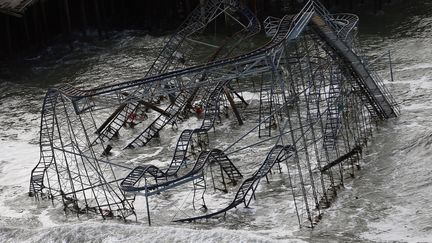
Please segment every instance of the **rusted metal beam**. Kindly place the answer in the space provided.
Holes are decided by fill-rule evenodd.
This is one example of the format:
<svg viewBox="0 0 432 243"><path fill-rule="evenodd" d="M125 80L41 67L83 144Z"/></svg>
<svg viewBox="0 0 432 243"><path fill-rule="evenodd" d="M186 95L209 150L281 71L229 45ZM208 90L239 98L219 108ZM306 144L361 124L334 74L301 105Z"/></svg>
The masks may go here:
<svg viewBox="0 0 432 243"><path fill-rule="evenodd" d="M146 107L151 109L157 112L159 112L159 113L168 117L170 117L170 114L168 113L164 110L156 106L156 105L149 102L148 102L142 100L138 101L138 102Z"/></svg>
<svg viewBox="0 0 432 243"><path fill-rule="evenodd" d="M159 112L159 113L168 117L171 116L171 115L164 110L158 107L154 104L143 100L138 100L138 104L139 102L140 104L146 106L144 107L149 108L157 112ZM126 92L121 93L125 96L127 96L130 94Z"/></svg>
<svg viewBox="0 0 432 243"><path fill-rule="evenodd" d="M224 92L231 106L236 117L238 121L239 125L243 125L244 124L241 117L240 112L239 112L237 107L234 101L233 97L232 97L229 89L225 87L224 90Z"/></svg>
<svg viewBox="0 0 432 243"><path fill-rule="evenodd" d="M117 108L103 124L97 129L95 133L98 134L100 134L103 130L110 122L110 121L116 117L119 112L121 112L126 105L126 104L127 103L123 104Z"/></svg>
<svg viewBox="0 0 432 243"><path fill-rule="evenodd" d="M354 155L362 152L362 147L360 146L355 146L351 151L344 155L331 162L325 166L321 169L321 172L324 172L348 159Z"/></svg>

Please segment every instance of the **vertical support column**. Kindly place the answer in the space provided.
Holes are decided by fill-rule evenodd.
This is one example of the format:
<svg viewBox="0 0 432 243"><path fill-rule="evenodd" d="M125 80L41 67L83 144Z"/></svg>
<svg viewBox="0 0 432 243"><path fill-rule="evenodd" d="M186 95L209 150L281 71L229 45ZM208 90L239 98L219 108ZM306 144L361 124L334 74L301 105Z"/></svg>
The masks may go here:
<svg viewBox="0 0 432 243"><path fill-rule="evenodd" d="M107 11L106 7L107 1L105 0L104 1L100 1L99 3L101 23L101 29L102 37L105 38L107 37L107 20L106 15L107 17Z"/></svg>
<svg viewBox="0 0 432 243"><path fill-rule="evenodd" d="M356 146L352 146L351 139L350 139L352 132L351 126L350 125L353 121L350 119L349 114L350 113L349 109L350 101L349 97L344 96L343 101L343 109L341 117L342 117L341 135L343 140L344 146L344 154L350 153L350 151ZM347 160L351 162L347 167L351 166L351 170L350 177L354 179L355 172L353 155L351 155ZM341 164L342 165L347 162L342 161ZM349 168L345 170L349 171Z"/></svg>
<svg viewBox="0 0 432 243"><path fill-rule="evenodd" d="M88 23L87 22L87 17L85 7L85 1L87 0L80 0L81 17L82 27L82 32L83 36L86 36L87 34Z"/></svg>
<svg viewBox="0 0 432 243"><path fill-rule="evenodd" d="M10 17L7 15L5 15L5 22L6 36L7 50L9 55L11 56L13 51L12 44L11 34L10 23Z"/></svg>
<svg viewBox="0 0 432 243"><path fill-rule="evenodd" d="M294 206L296 211L298 222L301 227L302 223L302 222L300 218L300 211L299 207L298 202L296 199L296 192L294 188L293 179L294 175L295 174L291 175L292 172L291 172L289 164L287 159L285 159L285 162L287 169L289 183L291 190L291 192L293 196ZM287 153L289 152L284 152Z"/></svg>
<svg viewBox="0 0 432 243"><path fill-rule="evenodd" d="M315 71L312 64L311 56L319 55L319 53L311 53L310 46L315 47L314 43L309 44L306 38L304 38L304 48L306 52L307 64L307 69L310 71L306 73L307 76L306 79L309 80L308 86L305 82L302 82L303 89L310 92L304 93L307 113L307 119L310 132L311 132L312 138L316 164L319 170L321 171L322 165L321 166L322 159L317 145L318 141L316 134L316 127L320 125L322 130L322 114L320 110L320 88L322 84L317 76L312 74L317 72L319 68L320 69L325 68L320 61L319 65L317 65ZM328 207L330 203L327 196L327 190L326 185L324 181L324 175L320 172L319 179L321 186L322 194L320 198L318 204L321 209L323 203L325 203L325 207ZM316 52L320 52L317 49Z"/></svg>
<svg viewBox="0 0 432 243"><path fill-rule="evenodd" d="M77 201L72 201L72 202L68 199L67 194L73 195L72 199L77 199L77 195L73 178L70 168L68 160L68 156L66 153L67 150L65 144L63 135L56 115L54 115L54 122L57 133L58 138L57 139L59 143L55 146L61 146L55 148L58 149L62 152L62 156L57 156L56 164L56 168L58 176L63 175L65 186L67 188L71 191L66 191L66 196L64 193L64 189L62 189L60 193L61 193L63 200L64 209L66 210L69 206L70 203L74 203L73 207L74 209ZM67 110L66 110L64 101L62 97L60 97L60 101L64 108L66 117L69 123L70 121ZM60 161L61 165L65 167L60 169L66 169L62 172L59 171L57 165ZM59 184L62 182L59 178Z"/></svg>
<svg viewBox="0 0 432 243"><path fill-rule="evenodd" d="M297 215L301 226L303 223L303 215L306 214L307 218L310 223L310 225L313 229L312 217L310 209L307 195L307 191L305 187L305 182L303 176L302 167L300 163L299 152L297 148L298 147L296 143L297 139L291 118L290 112L287 116L289 127L292 143L294 150L294 160L296 165L298 180L299 185L294 185L298 182L294 180L294 184L290 184L293 191L293 195L296 206L297 211ZM294 106L299 106L298 101L294 104ZM293 187L300 188L300 190L293 189L295 188ZM301 204L301 200L303 201L303 205L298 205ZM304 211L302 210L304 206Z"/></svg>
<svg viewBox="0 0 432 243"><path fill-rule="evenodd" d="M63 3L64 3L65 13L67 29L67 37L71 51L73 48L71 35L72 29L71 24L70 11L69 4L69 0L64 0Z"/></svg>
<svg viewBox="0 0 432 243"><path fill-rule="evenodd" d="M361 109L362 114L361 119L362 117L362 128L364 136L363 137L365 145L367 143L367 139L371 134L372 127L370 114L367 110L365 112L365 109Z"/></svg>
<svg viewBox="0 0 432 243"><path fill-rule="evenodd" d="M363 109L361 101L357 96L353 97L352 113L355 120L355 137L354 135L355 142L355 146L356 146L360 147L360 151L358 153L358 159L355 164L358 171L361 169L360 162L362 158L362 149L366 144L363 140L362 135L363 137L361 126L361 118L362 114L361 110Z"/></svg>
<svg viewBox="0 0 432 243"><path fill-rule="evenodd" d="M332 133L332 137L334 138L333 145L334 156L333 159L337 159L341 156L339 142L340 140L337 131L341 129L341 114L340 116L341 110L342 90L340 79L339 79L341 71L337 63L333 65L331 70L330 83L330 91L329 89L330 94L328 102L329 111L328 124ZM336 166L339 170L339 176L340 186L344 186L343 163L340 163ZM335 124L333 119L335 115L337 116L336 123L338 128L336 130L332 128Z"/></svg>
<svg viewBox="0 0 432 243"><path fill-rule="evenodd" d="M25 36L26 40L26 44L29 45L30 43L30 35L28 25L27 18L27 14L24 14L22 18L24 31Z"/></svg>
<svg viewBox="0 0 432 243"><path fill-rule="evenodd" d="M48 40L48 23L46 15L45 2L40 0L38 4L41 12L42 18L42 22L41 26L43 37L45 43L45 45Z"/></svg>
<svg viewBox="0 0 432 243"><path fill-rule="evenodd" d="M150 209L148 199L148 193L149 193L147 185L147 180L148 179L144 178L145 182L145 196L146 206L147 212L148 222L149 226L151 226Z"/></svg>
<svg viewBox="0 0 432 243"><path fill-rule="evenodd" d="M299 129L300 127L300 134L303 142L305 158L308 172L309 172L310 182L312 189L312 194L315 201L315 205L319 205L319 200L317 195L316 184L313 171L312 171L310 159L309 149L307 145L307 140L306 136L307 136L306 132L303 126L303 121L299 105L297 105L296 109L298 121ZM305 88L305 76L304 71L302 65L302 61L300 61L298 65L299 70L298 70L300 78L300 86L304 86ZM296 53L297 57L302 57L298 45L295 45L296 49ZM302 40L301 43L304 44L304 40ZM307 56L307 52L306 54L303 56Z"/></svg>
<svg viewBox="0 0 432 243"><path fill-rule="evenodd" d="M389 61L390 71L391 80L393 83L394 79L393 72L393 67L391 55L391 51L389 49L388 54Z"/></svg>
<svg viewBox="0 0 432 243"><path fill-rule="evenodd" d="M263 99L264 95L263 92L266 92L263 87L264 83L264 74L261 75L260 89L260 93L259 110L259 128L258 135L260 139L262 137L261 132L261 130L265 130L265 125L267 121L265 120L266 118L263 112L264 103ZM263 124L264 128L261 128Z"/></svg>
<svg viewBox="0 0 432 243"><path fill-rule="evenodd" d="M230 17L226 11L224 11L224 14L225 28L229 27L228 26L228 24ZM227 6L229 3L229 1L226 1Z"/></svg>
<svg viewBox="0 0 432 243"><path fill-rule="evenodd" d="M98 31L98 36L100 40L102 39L101 24L101 18L99 6L98 0L93 0L95 10L96 14L97 27Z"/></svg>
<svg viewBox="0 0 432 243"><path fill-rule="evenodd" d="M291 187L298 218L301 226L307 224L308 227L314 227L313 220L313 213L309 204L308 191L305 186L308 182L304 176L309 174L303 170L308 170L305 166L305 164L301 162L300 153L301 153L298 148L302 148L300 140L302 135L299 130L301 126L297 120L299 117L292 114L296 111L290 109L295 109L301 104L298 98L292 98L292 105L286 113L292 142L291 143L293 147L294 159L297 172L290 175ZM287 61L286 66L289 77L288 83L291 97L299 97L300 94L297 91L298 85L297 83L298 79L294 76L296 72L292 69L291 65L299 65L299 63L293 64ZM304 216L307 217L308 222L304 222ZM291 119L297 119L294 121Z"/></svg>
<svg viewBox="0 0 432 243"><path fill-rule="evenodd" d="M76 155L80 154L78 150L77 152L75 147L72 147L73 152L75 152L74 157L73 155L72 159L75 163L76 168L75 168L74 172L78 174L79 182L78 184L76 179L75 181L76 185L74 184L72 185L74 189L73 194L76 200L77 198L77 194L75 190L75 189L80 190L82 190L82 195L84 199L85 205L88 205L88 202L87 197L85 191L85 187L87 186L84 186L83 179L80 172L79 163L79 156ZM70 116L69 115L67 108L64 102L62 102L62 106L68 123L70 127L68 130L69 139L73 139L76 144L79 144L77 140L77 137L74 130L74 126ZM86 177L88 178L88 175L87 170L85 167L85 163L82 163L86 173ZM90 185L91 185L93 194L94 194L93 185L92 187L91 183L89 179ZM79 218L79 214L77 211L77 215ZM95 195L96 201L97 201L97 197ZM80 161L83 162L83 160Z"/></svg>
<svg viewBox="0 0 432 243"><path fill-rule="evenodd" d="M243 125L244 124L241 117L239 112L236 106L232 96L231 95L229 90L225 87L224 90L224 92L231 106L236 117L238 121L239 125Z"/></svg>

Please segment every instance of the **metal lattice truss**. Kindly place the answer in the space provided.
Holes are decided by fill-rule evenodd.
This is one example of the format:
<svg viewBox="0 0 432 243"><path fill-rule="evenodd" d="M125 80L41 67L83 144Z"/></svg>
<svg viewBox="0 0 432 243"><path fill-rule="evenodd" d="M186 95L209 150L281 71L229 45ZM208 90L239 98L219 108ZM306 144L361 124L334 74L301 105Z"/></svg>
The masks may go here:
<svg viewBox="0 0 432 243"><path fill-rule="evenodd" d="M78 213L95 212L105 217L117 216L125 218L135 213L133 204L136 195L145 195L147 206L149 198L171 188L178 188L187 183L193 184L192 208L199 202L207 209L204 198L210 193L206 189L210 179L214 188L236 192L231 203L224 208L210 209L206 214L177 219L177 221L193 221L225 214L228 210L243 204L247 207L251 202L262 178L266 178L272 170L286 171L300 225L313 226L319 219L324 208L328 207L347 174L352 176L359 163L363 147L372 130L374 121L398 116L398 106L379 77L356 46L355 34L358 18L350 14L332 15L317 1L309 1L296 16L286 16L282 19L270 18L264 21L265 33L272 38L267 44L256 50L233 57L232 50L217 49L213 56L203 64L191 66L174 58L180 53L185 60L198 41L188 41L219 15L230 16L243 27L233 38L237 47L239 35L243 41L261 30L260 24L249 10L235 1L209 0L205 8L198 8L170 39L148 72L146 78L84 90L66 84L49 89L43 103L40 138L41 159L32 172L30 184L30 196L61 200L65 208ZM205 110L201 126L181 131L170 163L166 169L144 164L137 167L122 162L121 156L108 156L114 145L126 152L150 145L150 141L162 132L165 125L182 121L190 104L199 99L204 103ZM250 126L241 131L239 137L229 140L221 147L209 139L209 132L229 102L240 123L245 119ZM266 157L253 173L247 176L239 170L233 157L245 150L255 148L267 148ZM144 107L158 110L161 114L147 125L130 129L136 116ZM237 102L254 104L236 91L248 91L259 95L259 100L249 113L240 114ZM155 101L164 96L171 98L164 110L157 106Z"/></svg>

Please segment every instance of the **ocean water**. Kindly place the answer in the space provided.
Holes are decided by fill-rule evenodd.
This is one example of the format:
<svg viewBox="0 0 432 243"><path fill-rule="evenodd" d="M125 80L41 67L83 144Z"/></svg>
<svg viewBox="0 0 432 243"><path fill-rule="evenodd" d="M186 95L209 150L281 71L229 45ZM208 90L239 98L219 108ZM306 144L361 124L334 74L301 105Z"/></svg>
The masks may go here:
<svg viewBox="0 0 432 243"><path fill-rule="evenodd" d="M39 134L40 110L46 89L51 85L59 83L69 83L84 87L142 77L148 69L152 59L163 44L163 37L157 38L135 31L122 31L109 40L92 43L75 43L75 50L69 53L63 45L49 47L38 56L28 57L25 61L0 64L0 242L239 242L432 242L432 120L432 1L403 1L381 16L369 15L361 16L360 37L363 47L372 58L391 50L395 81L390 80L385 64L378 65L381 73L402 109L400 117L379 123L365 151L361 169L352 180L348 181L331 207L325 210L321 221L314 230L298 227L283 175L275 175L272 183L263 185L250 209L240 208L229 213L227 219L193 224L176 224L169 221L170 213L161 217L168 220L155 221L154 226L147 226L145 211L138 206L138 219L126 222L85 216L65 215L60 205L49 201L36 202L27 195L30 172L39 159ZM164 143L155 147L155 153L164 152ZM183 200L172 194L167 194L168 200ZM165 204L161 197L152 204L159 211L155 204ZM168 137L166 141L175 141L174 132L167 132L174 137ZM226 129L227 124L219 124L216 129Z"/></svg>

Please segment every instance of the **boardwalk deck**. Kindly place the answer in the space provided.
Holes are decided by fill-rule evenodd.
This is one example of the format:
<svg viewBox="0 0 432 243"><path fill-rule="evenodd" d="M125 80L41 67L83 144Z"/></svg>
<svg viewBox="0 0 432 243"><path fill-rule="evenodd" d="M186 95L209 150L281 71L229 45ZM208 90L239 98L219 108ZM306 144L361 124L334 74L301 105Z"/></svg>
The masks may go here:
<svg viewBox="0 0 432 243"><path fill-rule="evenodd" d="M12 15L17 17L21 17L24 13L27 7L37 2L39 0L0 0L0 13L3 13L8 15Z"/></svg>

